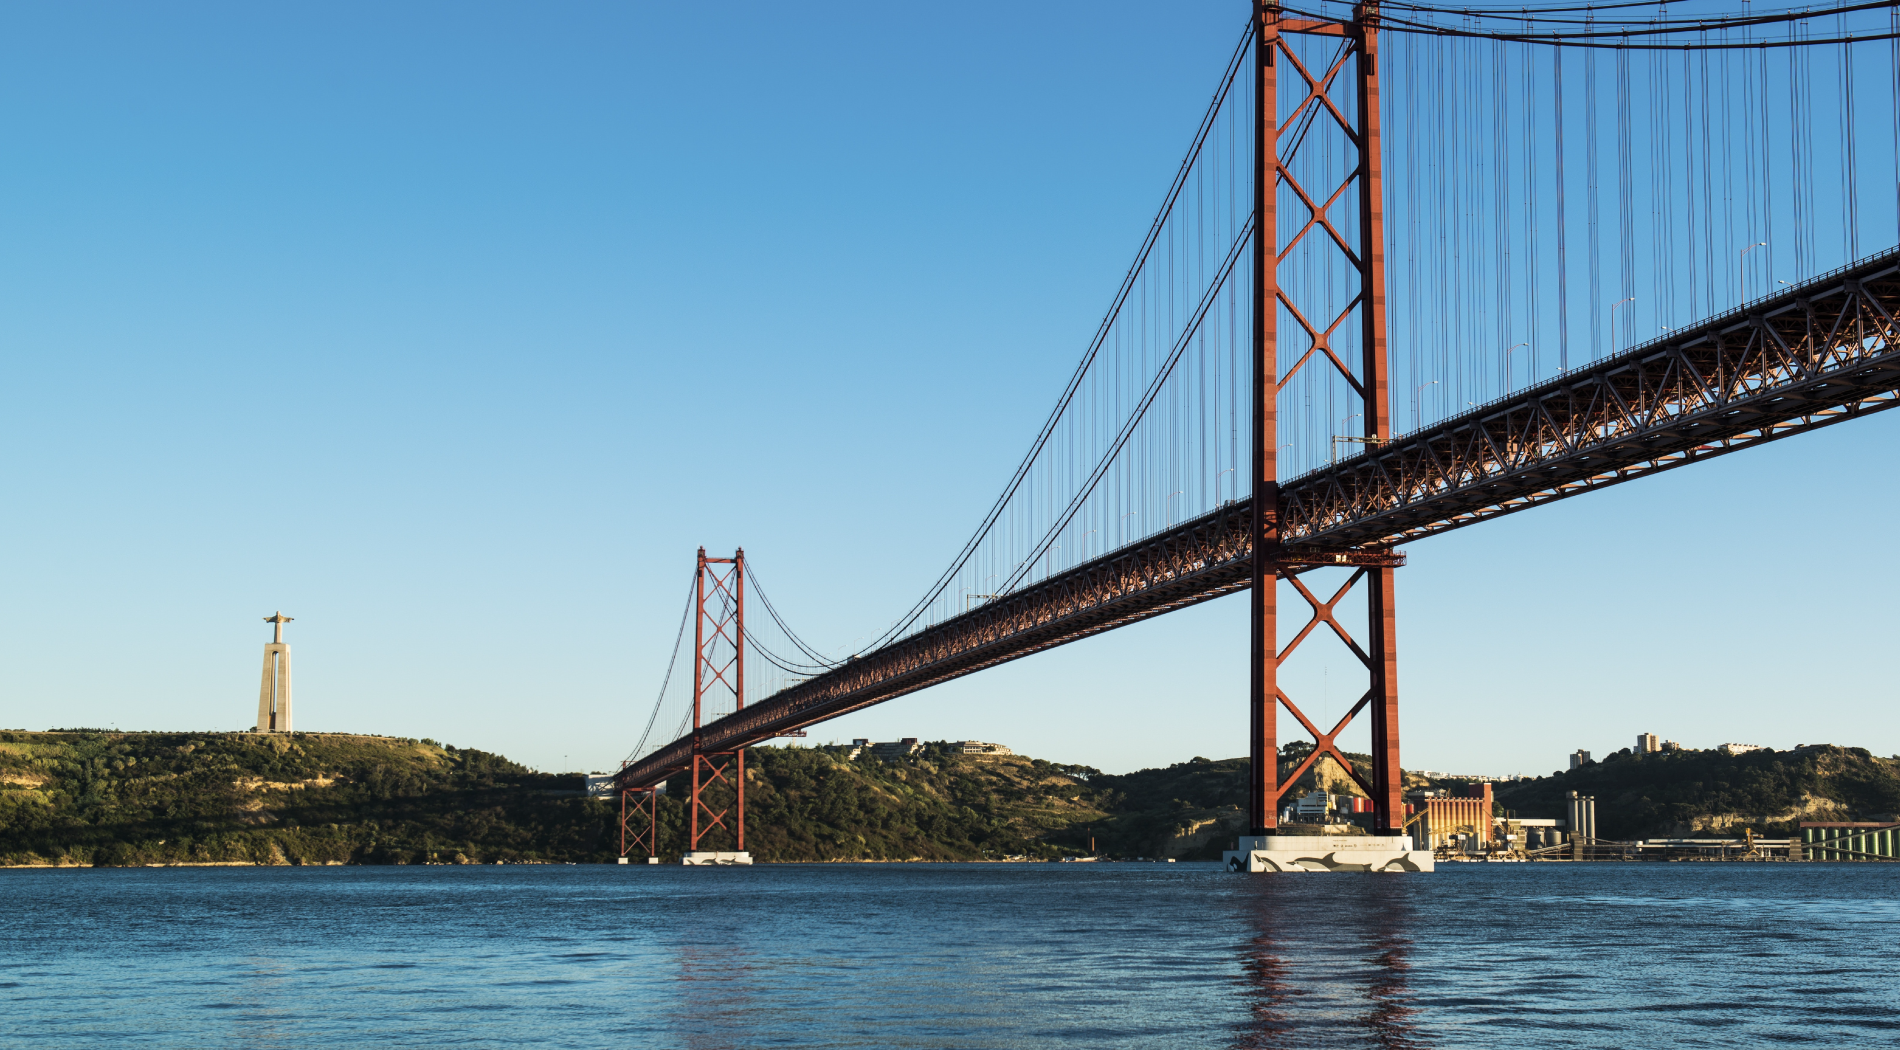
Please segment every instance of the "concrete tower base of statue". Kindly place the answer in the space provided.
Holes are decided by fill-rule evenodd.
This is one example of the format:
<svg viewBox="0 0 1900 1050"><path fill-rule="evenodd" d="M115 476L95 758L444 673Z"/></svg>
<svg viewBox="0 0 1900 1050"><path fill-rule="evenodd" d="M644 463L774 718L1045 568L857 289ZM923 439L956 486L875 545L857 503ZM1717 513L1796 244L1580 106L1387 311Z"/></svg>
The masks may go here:
<svg viewBox="0 0 1900 1050"><path fill-rule="evenodd" d="M256 728L256 732L288 732L292 730L290 647L282 641L283 624L293 620L279 612L264 620L274 625L274 640L265 646Z"/></svg>

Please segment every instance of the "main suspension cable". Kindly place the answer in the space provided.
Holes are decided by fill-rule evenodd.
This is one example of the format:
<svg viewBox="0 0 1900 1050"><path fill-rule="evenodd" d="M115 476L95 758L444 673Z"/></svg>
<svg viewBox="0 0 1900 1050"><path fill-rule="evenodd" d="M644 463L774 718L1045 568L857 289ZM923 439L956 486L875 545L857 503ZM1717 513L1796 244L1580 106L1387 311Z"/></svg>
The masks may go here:
<svg viewBox="0 0 1900 1050"><path fill-rule="evenodd" d="M640 739L632 752L622 763L623 767L645 753L647 743L661 710L674 671L677 667L679 651L683 640L685 628L693 612L695 588L697 581L697 577L689 584L685 604L668 668L651 715Z"/></svg>

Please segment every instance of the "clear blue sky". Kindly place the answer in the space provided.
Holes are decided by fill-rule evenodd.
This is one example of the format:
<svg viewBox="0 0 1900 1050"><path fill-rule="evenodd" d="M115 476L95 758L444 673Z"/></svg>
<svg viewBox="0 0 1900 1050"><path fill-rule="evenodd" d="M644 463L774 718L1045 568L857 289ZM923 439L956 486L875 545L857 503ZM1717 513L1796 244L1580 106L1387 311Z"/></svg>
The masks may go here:
<svg viewBox="0 0 1900 1050"><path fill-rule="evenodd" d="M1014 465L1099 319L1204 106L1246 12L1237 0L1186 5L17 4L0 11L0 429L6 500L0 634L0 727L240 728L252 720L265 614L292 614L298 728L424 736L505 753L542 768L612 768L646 721L696 549L745 546L780 608L815 643L840 647L883 628L943 568ZM1900 752L1891 675L1897 570L1884 541L1894 514L1894 413L1416 544L1399 586L1406 766L1479 772L1550 771L1576 746L1610 751L1647 729L1688 744L1837 742ZM1231 598L937 688L821 727L813 737L974 737L1112 770L1245 752L1245 598Z"/></svg>

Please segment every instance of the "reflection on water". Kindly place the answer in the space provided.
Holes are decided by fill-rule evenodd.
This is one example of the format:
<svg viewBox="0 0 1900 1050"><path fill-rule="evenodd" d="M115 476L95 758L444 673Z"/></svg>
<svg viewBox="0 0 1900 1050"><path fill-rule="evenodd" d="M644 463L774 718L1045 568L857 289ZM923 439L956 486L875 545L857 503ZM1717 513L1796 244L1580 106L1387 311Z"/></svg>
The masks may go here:
<svg viewBox="0 0 1900 1050"><path fill-rule="evenodd" d="M1233 1045L1251 1050L1273 1050L1290 1045L1286 1038L1292 1030L1287 1011L1286 964L1279 952L1269 923L1264 923L1242 951L1243 996L1250 1019Z"/></svg>
<svg viewBox="0 0 1900 1050"><path fill-rule="evenodd" d="M1376 970L1368 991L1374 1006L1366 1018L1379 1046L1399 1050L1410 1050L1430 1045L1417 1039L1418 1033L1412 1022L1417 1012L1411 1001L1406 981L1409 942L1395 934L1388 933L1374 943Z"/></svg>
<svg viewBox="0 0 1900 1050"><path fill-rule="evenodd" d="M747 964L743 944L723 938L719 929L706 930L707 943L685 944L676 949L677 989L671 1008L671 1025L685 1050L730 1050L734 1046L728 1033L740 1030L746 1013L757 1008L747 990L759 977Z"/></svg>
<svg viewBox="0 0 1900 1050"><path fill-rule="evenodd" d="M763 1046L940 1050L1095 1048L1631 1048L1896 1045L1900 956L1890 948L1900 921L1900 865L1462 865L1432 874L1230 875L1216 865L847 865L719 869L572 867L0 871L0 1046L297 1049L348 1046L752 1049Z"/></svg>
<svg viewBox="0 0 1900 1050"><path fill-rule="evenodd" d="M1412 900L1402 877L1393 875L1328 873L1320 885L1303 876L1251 879L1235 891L1244 928L1251 936L1240 946L1240 982L1249 1018L1232 1045L1249 1050L1284 1050L1297 1047L1357 1045L1404 1050L1427 1047L1416 1026L1417 1011L1410 988Z"/></svg>

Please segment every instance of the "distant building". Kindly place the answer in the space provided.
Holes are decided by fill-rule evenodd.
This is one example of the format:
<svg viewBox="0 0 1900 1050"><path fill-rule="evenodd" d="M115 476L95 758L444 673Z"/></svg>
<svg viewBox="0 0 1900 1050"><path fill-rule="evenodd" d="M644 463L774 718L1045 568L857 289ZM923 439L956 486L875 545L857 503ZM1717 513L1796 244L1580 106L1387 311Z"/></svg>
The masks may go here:
<svg viewBox="0 0 1900 1050"><path fill-rule="evenodd" d="M1652 753L1660 750L1659 738L1653 733L1643 733L1637 735L1637 744L1634 750L1638 753Z"/></svg>
<svg viewBox="0 0 1900 1050"><path fill-rule="evenodd" d="M904 738L895 742L880 742L869 745L870 752L876 757L887 761L912 756L923 750L918 738Z"/></svg>
<svg viewBox="0 0 1900 1050"><path fill-rule="evenodd" d="M1660 749L1665 752L1678 751L1684 750L1682 746L1679 742L1672 740L1664 740L1661 744Z"/></svg>
<svg viewBox="0 0 1900 1050"><path fill-rule="evenodd" d="M1561 829L1566 822L1562 819L1540 818L1499 818L1494 819L1494 840L1501 842L1509 849L1532 850L1544 849L1562 845L1566 835Z"/></svg>
<svg viewBox="0 0 1900 1050"><path fill-rule="evenodd" d="M1596 840L1595 796L1584 796L1572 790L1567 796L1568 810L1567 825L1571 831L1573 838L1587 844Z"/></svg>
<svg viewBox="0 0 1900 1050"><path fill-rule="evenodd" d="M1423 848L1437 849L1446 847L1474 849L1481 849L1491 841L1494 827L1492 787L1488 782L1465 786L1461 797L1422 797L1419 802L1407 806L1411 813L1424 812L1415 841Z"/></svg>
<svg viewBox="0 0 1900 1050"><path fill-rule="evenodd" d="M1316 790L1300 797L1282 815L1291 823L1331 823L1354 814L1374 813L1373 799L1347 794L1335 794Z"/></svg>
<svg viewBox="0 0 1900 1050"><path fill-rule="evenodd" d="M948 742L952 752L968 755L1013 755L1013 750L1003 745L972 740Z"/></svg>
<svg viewBox="0 0 1900 1050"><path fill-rule="evenodd" d="M1333 798L1327 792L1314 791L1300 797L1293 808L1294 815L1297 821L1304 823L1324 823L1331 808Z"/></svg>
<svg viewBox="0 0 1900 1050"><path fill-rule="evenodd" d="M1570 754L1570 764L1569 768L1573 770L1578 768L1593 761L1592 756L1590 751L1580 749Z"/></svg>
<svg viewBox="0 0 1900 1050"><path fill-rule="evenodd" d="M1737 755L1749 752L1763 750L1764 748L1758 745L1742 743L1724 743L1719 745L1716 750L1731 755Z"/></svg>

